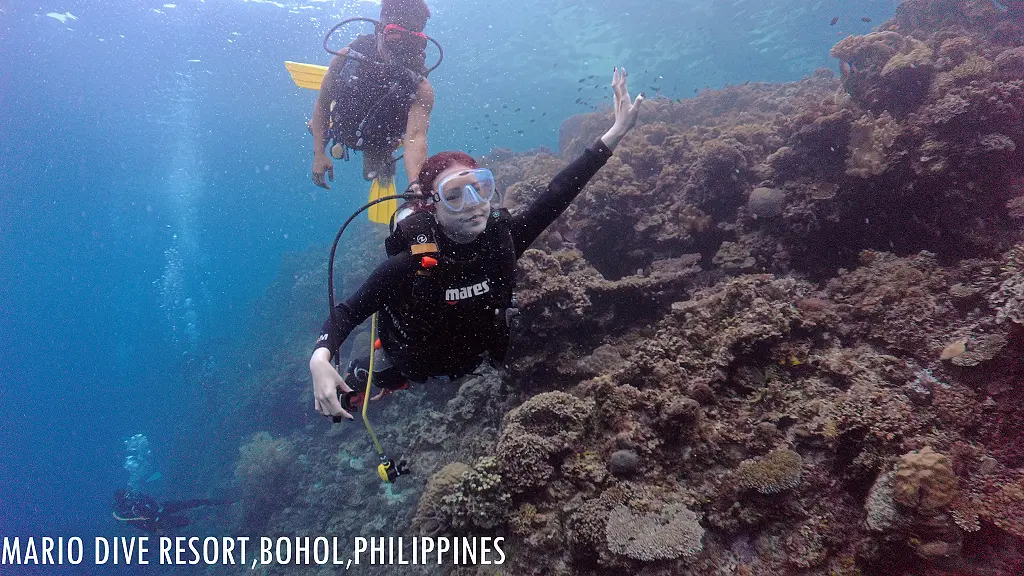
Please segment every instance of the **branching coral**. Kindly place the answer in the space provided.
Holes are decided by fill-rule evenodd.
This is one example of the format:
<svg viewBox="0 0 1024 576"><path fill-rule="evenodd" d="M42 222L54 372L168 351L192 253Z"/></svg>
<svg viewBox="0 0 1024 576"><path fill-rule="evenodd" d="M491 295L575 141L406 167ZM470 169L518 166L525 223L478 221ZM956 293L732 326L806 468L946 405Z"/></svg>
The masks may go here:
<svg viewBox="0 0 1024 576"><path fill-rule="evenodd" d="M426 536L437 536L445 530L447 523L447 518L442 515L442 500L453 492L455 487L465 475L473 470L463 462L453 462L445 465L442 469L431 476L420 498L415 516L413 518L411 525L413 532Z"/></svg>
<svg viewBox="0 0 1024 576"><path fill-rule="evenodd" d="M930 357L931 351L942 349L946 343L935 337L951 318L952 306L948 296L947 280L933 254L922 253L913 258L898 258L890 254L877 252L867 252L861 255L866 266L850 272L843 273L828 283L831 296L841 307L843 314L853 327L877 339L892 349Z"/></svg>
<svg viewBox="0 0 1024 576"><path fill-rule="evenodd" d="M832 48L831 55L844 63L844 86L858 104L868 109L879 113L885 110L902 112L915 107L927 94L934 70L930 48L919 40L890 31L883 31L860 36L850 36L841 41Z"/></svg>
<svg viewBox="0 0 1024 576"><path fill-rule="evenodd" d="M502 486L502 477L498 470L497 463L493 457L483 457L469 470L461 474L451 487L451 492L440 499L439 509L455 531L462 532L469 530L489 530L499 527L507 520L511 498Z"/></svg>

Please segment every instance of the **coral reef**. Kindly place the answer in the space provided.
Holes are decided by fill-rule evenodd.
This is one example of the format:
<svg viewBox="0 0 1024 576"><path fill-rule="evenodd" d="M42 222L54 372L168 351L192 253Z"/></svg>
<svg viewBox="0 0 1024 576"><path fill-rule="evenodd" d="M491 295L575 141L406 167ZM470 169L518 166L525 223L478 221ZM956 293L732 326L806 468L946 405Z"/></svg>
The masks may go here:
<svg viewBox="0 0 1024 576"><path fill-rule="evenodd" d="M294 443L286 438L275 438L268 432L262 431L253 435L250 440L239 448L239 454L234 471L235 485L240 489L245 512L243 522L249 528L259 528L268 517L288 504L295 493L295 469L300 456Z"/></svg>
<svg viewBox="0 0 1024 576"><path fill-rule="evenodd" d="M985 0L907 0L874 33L842 39L833 49L841 73L819 72L785 85L745 84L679 101L653 98L645 103L641 121L565 214L523 256L519 263L519 303L524 316L504 370L397 394L382 403L380 433L394 449L413 455L414 472L385 493L367 470L353 469L355 455L373 455L365 434L337 432L290 442L288 465L250 455L270 451L280 440L261 436L239 461L240 479L267 487L264 465L299 489L265 517L271 530L315 529L340 533L501 534L507 537L505 574L775 575L1010 576L1024 572L1024 202L1024 14L1014 1L1006 11ZM608 128L610 112L574 116L562 124L559 153L495 151L487 159L515 211L538 196L556 171ZM283 361L251 383L270 397L309 406L308 395L294 399L308 353L281 341ZM319 270L307 261L298 268L283 300L296 305L309 299ZM370 266L364 262L344 277L355 282ZM470 567L457 567L450 574L475 574Z"/></svg>

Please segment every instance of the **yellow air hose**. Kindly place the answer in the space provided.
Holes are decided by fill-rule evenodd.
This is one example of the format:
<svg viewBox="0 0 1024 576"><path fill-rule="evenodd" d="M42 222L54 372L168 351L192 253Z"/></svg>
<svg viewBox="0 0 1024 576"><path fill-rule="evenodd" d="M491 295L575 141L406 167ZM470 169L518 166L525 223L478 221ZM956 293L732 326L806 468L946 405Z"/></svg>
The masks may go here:
<svg viewBox="0 0 1024 576"><path fill-rule="evenodd" d="M378 455L383 456L383 450L369 421L367 413L368 409L368 403L370 398L372 382L374 371L376 344L377 314L374 313L371 320L370 353L369 367L366 386L363 399L362 416L364 424L370 435Z"/></svg>

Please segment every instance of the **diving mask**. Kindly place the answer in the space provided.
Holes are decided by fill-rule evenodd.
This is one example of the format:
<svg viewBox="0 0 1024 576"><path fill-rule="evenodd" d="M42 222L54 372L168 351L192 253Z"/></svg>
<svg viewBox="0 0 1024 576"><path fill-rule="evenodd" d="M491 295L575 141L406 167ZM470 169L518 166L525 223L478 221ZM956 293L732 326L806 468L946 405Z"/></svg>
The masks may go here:
<svg viewBox="0 0 1024 576"><path fill-rule="evenodd" d="M428 42L428 36L421 32L412 31L395 24L387 24L383 29L383 36L386 43L395 47L399 52L420 53L425 50Z"/></svg>
<svg viewBox="0 0 1024 576"><path fill-rule="evenodd" d="M500 202L500 198L497 193L494 177L490 170L481 168L456 172L442 180L433 195L434 201L443 203L446 208L452 212L460 212L468 207L483 203Z"/></svg>

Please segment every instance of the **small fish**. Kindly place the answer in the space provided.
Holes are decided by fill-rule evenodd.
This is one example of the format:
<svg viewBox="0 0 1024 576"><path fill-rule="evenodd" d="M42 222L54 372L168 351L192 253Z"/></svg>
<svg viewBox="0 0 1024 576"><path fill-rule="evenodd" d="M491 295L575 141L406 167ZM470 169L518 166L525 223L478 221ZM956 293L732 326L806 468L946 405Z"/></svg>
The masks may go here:
<svg viewBox="0 0 1024 576"><path fill-rule="evenodd" d="M871 18L867 17L862 17L861 20L866 23L870 23L872 20Z"/></svg>
<svg viewBox="0 0 1024 576"><path fill-rule="evenodd" d="M517 108L513 111L515 112L519 112L521 109L522 108Z"/></svg>
<svg viewBox="0 0 1024 576"><path fill-rule="evenodd" d="M830 23L830 26L833 26L838 23L839 19L839 17L837 16L833 18Z"/></svg>
<svg viewBox="0 0 1024 576"><path fill-rule="evenodd" d="M543 115L541 116L546 116L546 112L545 112L541 114Z"/></svg>
<svg viewBox="0 0 1024 576"><path fill-rule="evenodd" d="M536 121L536 119L532 119L528 122L532 123Z"/></svg>
<svg viewBox="0 0 1024 576"><path fill-rule="evenodd" d="M77 17L69 12L62 13L50 12L45 16L58 20L62 23L67 23L67 20L77 20Z"/></svg>
<svg viewBox="0 0 1024 576"><path fill-rule="evenodd" d="M553 63L552 67L555 68L559 65L558 64L556 61L555 63Z"/></svg>
<svg viewBox="0 0 1024 576"><path fill-rule="evenodd" d="M578 83L582 83L585 82L586 78L583 78L579 79Z"/></svg>

